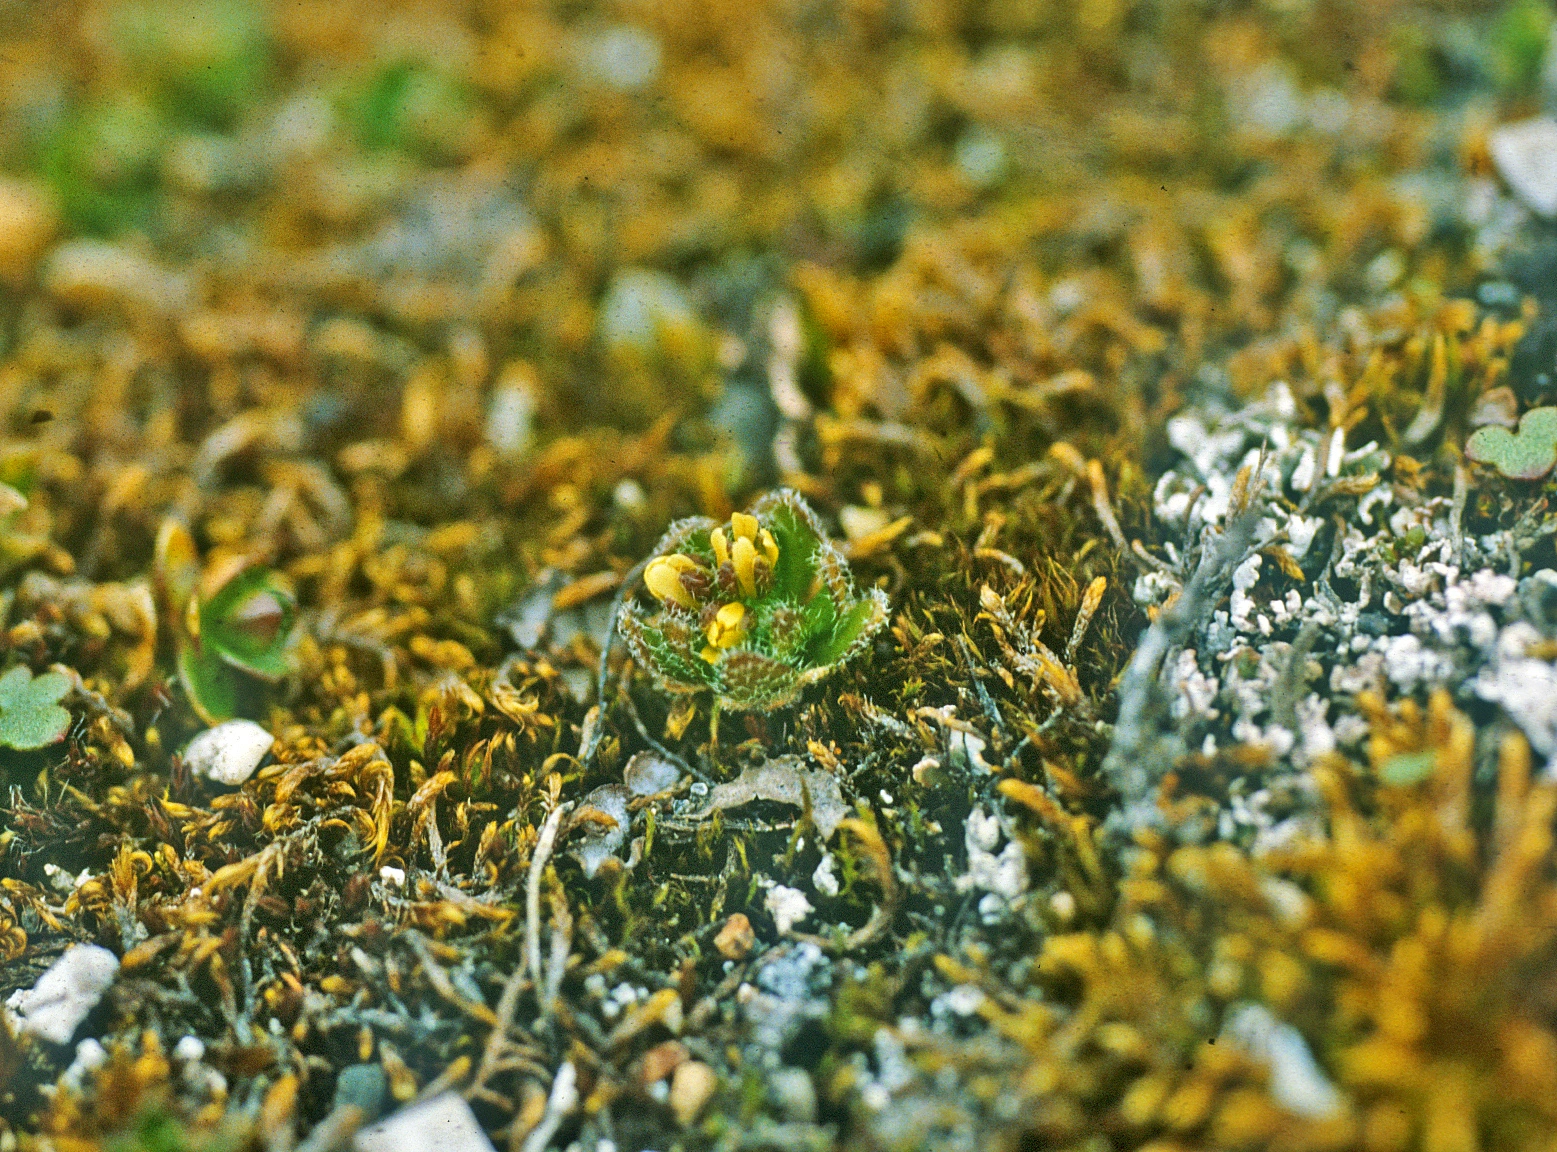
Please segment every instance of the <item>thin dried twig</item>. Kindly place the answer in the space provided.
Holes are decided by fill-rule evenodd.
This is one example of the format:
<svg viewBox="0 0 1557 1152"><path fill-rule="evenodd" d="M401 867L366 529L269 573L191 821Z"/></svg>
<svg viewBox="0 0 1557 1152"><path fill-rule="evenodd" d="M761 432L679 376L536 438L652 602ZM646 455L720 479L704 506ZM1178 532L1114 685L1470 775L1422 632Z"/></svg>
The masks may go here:
<svg viewBox="0 0 1557 1152"><path fill-rule="evenodd" d="M577 1073L572 1061L565 1061L558 1069L554 1078L544 1114L541 1119L524 1140L521 1152L544 1152L565 1117L578 1106Z"/></svg>
<svg viewBox="0 0 1557 1152"><path fill-rule="evenodd" d="M539 923L540 913L540 887L545 868L551 857L563 816L572 807L571 803L561 803L553 809L542 826L531 861L526 888L526 956L531 982L540 988L542 979Z"/></svg>

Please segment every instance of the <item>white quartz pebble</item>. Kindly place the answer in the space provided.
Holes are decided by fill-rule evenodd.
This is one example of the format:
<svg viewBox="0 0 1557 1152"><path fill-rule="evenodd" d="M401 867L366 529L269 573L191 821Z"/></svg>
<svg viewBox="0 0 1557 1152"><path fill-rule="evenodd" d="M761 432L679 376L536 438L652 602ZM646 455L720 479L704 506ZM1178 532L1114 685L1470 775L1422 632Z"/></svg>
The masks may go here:
<svg viewBox="0 0 1557 1152"><path fill-rule="evenodd" d="M797 923L805 919L814 909L804 894L799 889L776 885L767 893L764 903L766 909L773 918L780 934L786 934Z"/></svg>
<svg viewBox="0 0 1557 1152"><path fill-rule="evenodd" d="M1499 127L1489 134L1488 147L1497 170L1517 197L1532 210L1548 218L1557 217L1557 120L1541 117Z"/></svg>
<svg viewBox="0 0 1557 1152"><path fill-rule="evenodd" d="M95 945L74 945L66 949L30 989L17 989L5 1003L16 1032L30 1034L54 1044L67 1044L80 1024L98 1003L115 978L119 967L119 959L108 949Z"/></svg>
<svg viewBox="0 0 1557 1152"><path fill-rule="evenodd" d="M184 751L184 762L194 774L231 787L240 786L253 774L273 744L273 738L263 727L251 721L238 719L224 722L196 736Z"/></svg>
<svg viewBox="0 0 1557 1152"><path fill-rule="evenodd" d="M493 1152L493 1146L465 1100L458 1093L446 1092L400 1111L356 1133L353 1143L354 1152L475 1152Z"/></svg>

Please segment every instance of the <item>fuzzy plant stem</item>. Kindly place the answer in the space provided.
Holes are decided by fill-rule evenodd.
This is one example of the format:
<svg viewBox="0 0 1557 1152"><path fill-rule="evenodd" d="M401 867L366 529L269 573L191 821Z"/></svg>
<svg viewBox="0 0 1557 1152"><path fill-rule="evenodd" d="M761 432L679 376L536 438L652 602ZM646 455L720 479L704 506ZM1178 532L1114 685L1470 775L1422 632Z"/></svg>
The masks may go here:
<svg viewBox="0 0 1557 1152"><path fill-rule="evenodd" d="M596 689L596 702L601 711L596 723L587 734L585 745L580 748L579 760L587 767L599 746L604 730L605 693L609 672L609 659L618 632L617 623L623 604L632 593L637 583L652 557L648 557L636 564L625 576L612 601L607 634L604 641L597 666Z"/></svg>

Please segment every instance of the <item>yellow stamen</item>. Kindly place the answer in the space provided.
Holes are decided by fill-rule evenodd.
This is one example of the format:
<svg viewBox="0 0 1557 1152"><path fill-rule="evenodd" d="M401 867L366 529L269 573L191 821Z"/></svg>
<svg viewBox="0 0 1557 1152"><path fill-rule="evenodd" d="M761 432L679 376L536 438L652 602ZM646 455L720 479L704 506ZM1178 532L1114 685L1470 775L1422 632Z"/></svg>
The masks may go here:
<svg viewBox="0 0 1557 1152"><path fill-rule="evenodd" d="M693 569L697 566L688 558L679 554L654 558L644 571L644 583L651 593L663 602L674 603L684 608L695 607L695 600L683 585L680 578L682 572Z"/></svg>
<svg viewBox="0 0 1557 1152"><path fill-rule="evenodd" d="M732 531L737 538L743 538L749 541L754 540L759 529L759 523L755 517L744 513L734 513L731 518Z"/></svg>
<svg viewBox="0 0 1557 1152"><path fill-rule="evenodd" d="M751 538L743 536L735 539L732 550L732 564L743 596L750 597L755 595L755 586L754 565L757 553Z"/></svg>
<svg viewBox="0 0 1557 1152"><path fill-rule="evenodd" d="M716 528L710 532L710 544L715 555L716 565L722 565L729 560L729 547L722 528Z"/></svg>
<svg viewBox="0 0 1557 1152"><path fill-rule="evenodd" d="M776 542L770 531L762 529L758 537L758 543L770 565L776 564L779 552Z"/></svg>

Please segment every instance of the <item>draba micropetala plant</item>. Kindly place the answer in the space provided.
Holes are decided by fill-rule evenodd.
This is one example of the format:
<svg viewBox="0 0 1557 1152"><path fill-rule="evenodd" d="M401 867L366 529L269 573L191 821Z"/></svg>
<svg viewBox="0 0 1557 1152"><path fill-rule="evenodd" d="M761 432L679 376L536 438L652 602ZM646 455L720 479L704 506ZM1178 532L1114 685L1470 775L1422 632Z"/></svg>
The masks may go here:
<svg viewBox="0 0 1557 1152"><path fill-rule="evenodd" d="M735 513L725 526L701 516L675 522L661 539L643 572L643 583L653 598L652 607L630 599L623 604L617 626L638 661L649 669L661 689L678 694L711 689L718 707L734 711L768 711L794 702L806 685L819 681L860 652L887 619L888 598L879 588L857 592L843 555L832 545L818 516L796 492L782 488L760 498L747 513Z"/></svg>

